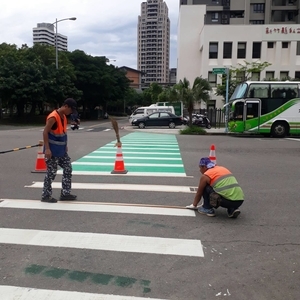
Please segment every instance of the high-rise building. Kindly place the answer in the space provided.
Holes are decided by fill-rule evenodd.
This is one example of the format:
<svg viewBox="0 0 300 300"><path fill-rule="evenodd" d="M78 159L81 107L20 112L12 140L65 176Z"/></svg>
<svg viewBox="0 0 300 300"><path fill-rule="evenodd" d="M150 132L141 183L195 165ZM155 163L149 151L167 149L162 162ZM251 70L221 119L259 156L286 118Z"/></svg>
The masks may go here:
<svg viewBox="0 0 300 300"><path fill-rule="evenodd" d="M222 24L226 25L243 24L276 24L280 23L291 24L300 24L299 4L299 0L261 0L257 1L253 0L180 0L180 5L207 5L206 9L205 24Z"/></svg>
<svg viewBox="0 0 300 300"><path fill-rule="evenodd" d="M37 27L33 28L33 44L39 43L40 44L55 46L56 45L55 36L56 34L54 30L54 24L48 23L39 23L38 22ZM58 33L57 36L57 44L58 50L62 50L67 51L68 47L68 37Z"/></svg>
<svg viewBox="0 0 300 300"><path fill-rule="evenodd" d="M169 71L170 49L170 21L168 15L168 8L166 4L163 0L148 0L141 3L141 14L138 18L138 47L137 51L138 57L138 68L142 73L142 88L147 86L154 81L160 84L169 83Z"/></svg>
<svg viewBox="0 0 300 300"><path fill-rule="evenodd" d="M286 80L290 78L300 78L300 23L299 16L300 0L189 0L180 0L178 31L177 81L187 78L192 83L196 77L201 76L207 78L213 89L211 93L211 100L209 106L213 105L220 109L223 105L223 97L215 95L217 86L222 83L222 75L214 72L214 68L239 68L241 65L266 62L271 64L261 71L251 73L239 72L240 79L250 78L254 80Z"/></svg>

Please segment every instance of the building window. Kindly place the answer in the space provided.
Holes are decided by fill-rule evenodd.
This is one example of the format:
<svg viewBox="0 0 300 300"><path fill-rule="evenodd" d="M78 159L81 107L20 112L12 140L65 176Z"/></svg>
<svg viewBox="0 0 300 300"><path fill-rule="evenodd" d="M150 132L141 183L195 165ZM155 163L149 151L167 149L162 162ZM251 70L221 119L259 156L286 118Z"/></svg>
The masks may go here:
<svg viewBox="0 0 300 300"><path fill-rule="evenodd" d="M268 42L267 44L267 48L274 48L274 42Z"/></svg>
<svg viewBox="0 0 300 300"><path fill-rule="evenodd" d="M300 41L297 41L296 55L299 56L300 54Z"/></svg>
<svg viewBox="0 0 300 300"><path fill-rule="evenodd" d="M266 80L273 80L275 77L275 72L273 71L267 71L266 74Z"/></svg>
<svg viewBox="0 0 300 300"><path fill-rule="evenodd" d="M245 73L245 71L240 71L236 73L236 79L238 82L242 82L246 80Z"/></svg>
<svg viewBox="0 0 300 300"><path fill-rule="evenodd" d="M253 4L253 12L256 13L264 13L265 11L265 4L264 4L258 3L260 4Z"/></svg>
<svg viewBox="0 0 300 300"><path fill-rule="evenodd" d="M246 43L244 42L239 42L238 45L237 54L237 58L240 59L246 58Z"/></svg>
<svg viewBox="0 0 300 300"><path fill-rule="evenodd" d="M215 12L214 11L211 15L211 21L214 22L218 22L219 18L219 13Z"/></svg>
<svg viewBox="0 0 300 300"><path fill-rule="evenodd" d="M264 24L264 20L250 20L250 24Z"/></svg>
<svg viewBox="0 0 300 300"><path fill-rule="evenodd" d="M282 42L282 48L288 48L289 44L288 42Z"/></svg>
<svg viewBox="0 0 300 300"><path fill-rule="evenodd" d="M217 83L217 74L213 74L213 72L208 72L208 81L211 86L212 87L216 87Z"/></svg>
<svg viewBox="0 0 300 300"><path fill-rule="evenodd" d="M280 80L284 81L282 80L288 80L289 78L289 72L287 71L284 71L280 72Z"/></svg>
<svg viewBox="0 0 300 300"><path fill-rule="evenodd" d="M255 58L260 58L261 56L261 42L253 42L252 57L252 58L257 59Z"/></svg>
<svg viewBox="0 0 300 300"><path fill-rule="evenodd" d="M252 74L251 79L253 81L260 81L260 72L252 72L251 76Z"/></svg>
<svg viewBox="0 0 300 300"><path fill-rule="evenodd" d="M212 59L218 58L218 42L210 42L209 45L209 58Z"/></svg>
<svg viewBox="0 0 300 300"><path fill-rule="evenodd" d="M296 71L295 74L295 79L296 79L300 80L300 71Z"/></svg>
<svg viewBox="0 0 300 300"><path fill-rule="evenodd" d="M223 51L223 57L224 59L228 59L232 58L232 42L224 42Z"/></svg>

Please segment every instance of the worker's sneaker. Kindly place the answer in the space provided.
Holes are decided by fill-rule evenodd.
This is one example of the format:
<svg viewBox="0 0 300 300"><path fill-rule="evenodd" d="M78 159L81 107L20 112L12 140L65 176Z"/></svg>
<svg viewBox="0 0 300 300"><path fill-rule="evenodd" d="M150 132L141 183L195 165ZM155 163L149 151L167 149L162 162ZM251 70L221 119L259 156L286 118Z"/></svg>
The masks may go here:
<svg viewBox="0 0 300 300"><path fill-rule="evenodd" d="M57 200L54 198L50 196L46 196L41 198L41 202L56 203L57 203Z"/></svg>
<svg viewBox="0 0 300 300"><path fill-rule="evenodd" d="M198 212L201 214L204 214L208 216L213 217L215 216L215 212L213 208L209 209L207 209L202 206L198 208Z"/></svg>
<svg viewBox="0 0 300 300"><path fill-rule="evenodd" d="M237 218L241 212L239 211L241 210L235 209L236 210L232 209L231 210L229 209L227 210L228 214L228 217L231 218Z"/></svg>
<svg viewBox="0 0 300 300"><path fill-rule="evenodd" d="M60 199L62 201L73 201L77 199L77 196L75 195L70 194L64 195L61 194Z"/></svg>

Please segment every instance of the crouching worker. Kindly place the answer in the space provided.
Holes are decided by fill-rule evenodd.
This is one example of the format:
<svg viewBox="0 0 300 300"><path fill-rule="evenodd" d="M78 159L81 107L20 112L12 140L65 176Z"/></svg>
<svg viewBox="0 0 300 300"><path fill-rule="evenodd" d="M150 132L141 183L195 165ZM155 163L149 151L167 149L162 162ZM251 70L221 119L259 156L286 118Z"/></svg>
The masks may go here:
<svg viewBox="0 0 300 300"><path fill-rule="evenodd" d="M229 170L224 167L216 165L207 157L205 157L200 159L199 166L202 175L200 179L198 189L193 203L185 208L197 210L200 213L211 217L215 216L215 212L214 208L222 207L227 208L228 218L237 218L240 213L239 207L243 204L244 198L244 194L236 179ZM202 206L197 206L203 196L204 201Z"/></svg>

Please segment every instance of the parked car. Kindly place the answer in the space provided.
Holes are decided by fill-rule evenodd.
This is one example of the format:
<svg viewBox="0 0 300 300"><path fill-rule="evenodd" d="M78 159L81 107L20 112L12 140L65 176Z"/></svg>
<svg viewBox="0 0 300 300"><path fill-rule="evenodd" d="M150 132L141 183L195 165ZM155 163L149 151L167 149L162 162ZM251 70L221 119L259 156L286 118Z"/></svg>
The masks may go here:
<svg viewBox="0 0 300 300"><path fill-rule="evenodd" d="M150 115L138 119L134 119L132 120L132 124L133 126L137 126L142 129L143 128L150 126L169 126L169 128L174 128L177 126L182 125L182 118L173 114L169 112L154 112L156 113L148 114Z"/></svg>

